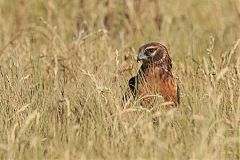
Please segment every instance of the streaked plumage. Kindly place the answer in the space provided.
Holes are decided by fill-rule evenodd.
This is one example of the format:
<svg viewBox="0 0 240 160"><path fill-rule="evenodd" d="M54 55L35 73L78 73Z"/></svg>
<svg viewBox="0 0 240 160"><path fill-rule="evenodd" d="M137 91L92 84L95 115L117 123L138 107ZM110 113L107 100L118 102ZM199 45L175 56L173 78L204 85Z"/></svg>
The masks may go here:
<svg viewBox="0 0 240 160"><path fill-rule="evenodd" d="M140 55L137 57L137 61L141 61L143 62L137 76L132 77L129 81L129 87L134 98L138 97L142 99L141 104L149 106L154 102L155 98L147 95L154 95L158 94L162 96L166 102L173 102L172 106L177 106L180 102L180 93L179 88L175 80L171 71L172 67L171 59L169 55L166 47L161 44L157 42L152 42L144 45L140 47L139 51Z"/></svg>

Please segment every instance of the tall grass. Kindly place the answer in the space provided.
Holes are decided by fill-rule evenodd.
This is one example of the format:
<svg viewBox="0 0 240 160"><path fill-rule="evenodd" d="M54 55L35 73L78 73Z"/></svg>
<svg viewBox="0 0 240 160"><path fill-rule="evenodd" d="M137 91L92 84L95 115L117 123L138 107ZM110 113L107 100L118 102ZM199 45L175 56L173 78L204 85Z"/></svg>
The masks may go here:
<svg viewBox="0 0 240 160"><path fill-rule="evenodd" d="M194 0L163 1L151 0L102 1L92 0L27 1L21 0L17 2L0 0L0 159L7 159L240 159L240 55L240 4L238 0L227 0L223 1L205 0L200 1ZM140 105L137 100L132 103L121 101L127 86L128 79L137 73L140 64L136 63L137 50L139 46L148 41L159 41L167 46L173 61L173 72L176 77L181 89L181 104L178 109L166 110L161 107L161 97L158 103L154 105L154 109L148 109ZM151 118L159 118L159 124L154 126Z"/></svg>

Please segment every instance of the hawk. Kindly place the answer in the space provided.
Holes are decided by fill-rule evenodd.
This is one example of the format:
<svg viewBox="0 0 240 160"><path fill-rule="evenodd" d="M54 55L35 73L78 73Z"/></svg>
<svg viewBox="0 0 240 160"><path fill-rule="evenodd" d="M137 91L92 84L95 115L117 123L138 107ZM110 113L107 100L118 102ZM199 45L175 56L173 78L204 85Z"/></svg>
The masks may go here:
<svg viewBox="0 0 240 160"><path fill-rule="evenodd" d="M170 106L175 107L179 105L180 101L180 91L175 79L171 71L172 69L172 64L170 56L169 56L167 48L163 45L157 42L151 42L147 43L139 48L139 54L137 58L137 62L142 61L142 65L138 72L138 74L130 79L128 84L134 99L137 97L141 100L141 104L149 106L156 100L156 96L148 96L151 95L161 95L165 102L172 102Z"/></svg>

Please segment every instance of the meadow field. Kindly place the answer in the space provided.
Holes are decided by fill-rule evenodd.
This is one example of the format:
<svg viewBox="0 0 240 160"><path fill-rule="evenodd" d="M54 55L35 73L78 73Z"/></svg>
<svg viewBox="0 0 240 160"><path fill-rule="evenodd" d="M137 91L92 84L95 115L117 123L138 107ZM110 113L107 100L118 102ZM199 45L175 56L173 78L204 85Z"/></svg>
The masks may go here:
<svg viewBox="0 0 240 160"><path fill-rule="evenodd" d="M200 160L235 160L240 159L240 0L234 0L28 0L0 0L0 159L32 159L87 159L121 159ZM148 41L157 41L167 46L173 61L173 72L181 89L181 105L175 109L167 110L162 107L163 103L161 97L151 110L140 105L138 99L132 102L122 102L129 78L136 74L141 64L136 61L138 47ZM153 118L158 119L159 123L155 125L151 122Z"/></svg>

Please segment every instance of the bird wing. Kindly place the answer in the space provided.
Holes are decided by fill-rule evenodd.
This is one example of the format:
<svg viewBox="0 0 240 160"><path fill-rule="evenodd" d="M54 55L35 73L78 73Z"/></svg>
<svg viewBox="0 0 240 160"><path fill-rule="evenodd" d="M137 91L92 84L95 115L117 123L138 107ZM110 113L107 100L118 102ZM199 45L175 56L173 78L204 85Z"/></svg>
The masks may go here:
<svg viewBox="0 0 240 160"><path fill-rule="evenodd" d="M137 86L138 78L139 77L135 76L130 79L128 84L132 94L135 99L137 92Z"/></svg>
<svg viewBox="0 0 240 160"><path fill-rule="evenodd" d="M129 79L127 91L125 91L125 94L124 94L122 99L124 103L125 102L129 100L131 96L133 96L134 100L137 95L137 90L138 78L139 77L135 76Z"/></svg>

